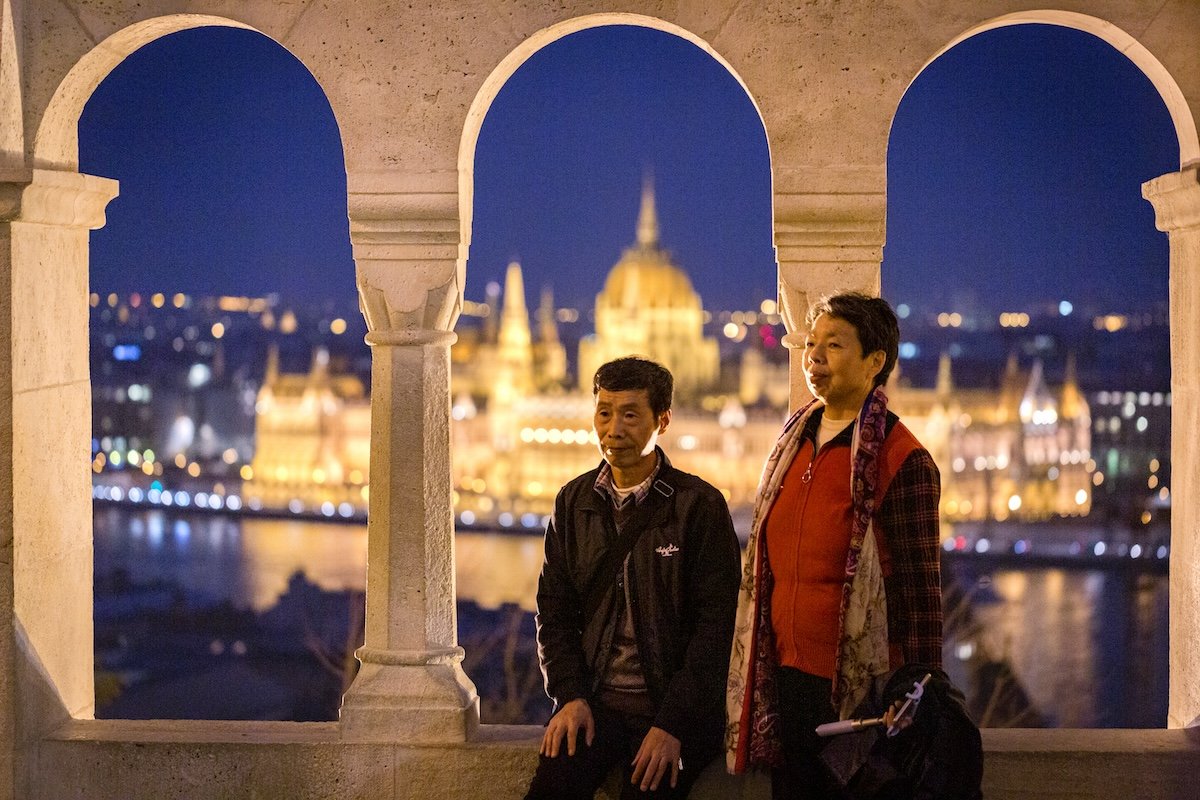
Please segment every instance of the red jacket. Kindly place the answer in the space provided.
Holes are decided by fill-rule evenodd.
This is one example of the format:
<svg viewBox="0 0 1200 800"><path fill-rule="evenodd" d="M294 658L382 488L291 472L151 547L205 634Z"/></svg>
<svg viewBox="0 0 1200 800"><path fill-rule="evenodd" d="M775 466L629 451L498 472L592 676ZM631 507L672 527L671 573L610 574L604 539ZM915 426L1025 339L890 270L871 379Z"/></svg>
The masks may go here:
<svg viewBox="0 0 1200 800"><path fill-rule="evenodd" d="M832 679L839 640L838 622L851 529L851 497L850 484L851 432L849 427L813 455L815 433L821 415L815 413L804 434L805 439L789 468L766 523L767 555L774 580L771 613L779 664ZM895 415L889 415L887 436L881 450L875 529L887 594L892 670L912 661L939 667L941 660L941 607L937 516L937 469L928 453Z"/></svg>

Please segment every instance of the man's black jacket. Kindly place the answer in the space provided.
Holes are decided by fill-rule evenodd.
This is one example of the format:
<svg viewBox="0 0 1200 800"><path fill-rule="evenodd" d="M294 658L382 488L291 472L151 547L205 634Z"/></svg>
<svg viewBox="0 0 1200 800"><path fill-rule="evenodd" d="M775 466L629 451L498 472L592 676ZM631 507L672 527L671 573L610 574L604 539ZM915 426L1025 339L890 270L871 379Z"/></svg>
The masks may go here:
<svg viewBox="0 0 1200 800"><path fill-rule="evenodd" d="M740 554L726 502L718 490L697 477L673 468L660 449L661 468L650 490L625 528L643 527L628 559L631 605L639 653L649 693L658 710L654 724L678 738L720 739L724 726L724 697L739 583ZM577 477L560 490L545 538L545 557L538 588L537 640L546 689L557 710L574 698L590 699L598 687L609 659L620 609L625 605L622 570L618 564L608 578L596 578L606 551L617 539L611 499L595 489L599 468ZM583 608L588 594L598 598L595 608ZM596 579L605 589L588 592Z"/></svg>

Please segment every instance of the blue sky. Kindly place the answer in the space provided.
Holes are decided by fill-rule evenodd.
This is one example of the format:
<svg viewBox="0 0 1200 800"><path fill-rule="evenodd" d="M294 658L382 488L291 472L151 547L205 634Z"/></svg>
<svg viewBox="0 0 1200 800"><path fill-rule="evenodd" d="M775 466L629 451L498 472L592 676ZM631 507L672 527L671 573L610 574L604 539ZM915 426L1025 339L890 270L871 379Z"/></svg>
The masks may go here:
<svg viewBox="0 0 1200 800"><path fill-rule="evenodd" d="M1088 34L1050 26L1019 26L988 32L952 49L917 78L898 109L889 150L888 234L884 264L884 295L895 302L946 302L969 295L1010 309L1062 297L1116 307L1151 304L1166 298L1167 243L1139 189L1141 182L1177 168L1178 149L1166 109L1148 81L1124 56ZM663 244L686 269L709 308L748 308L774 293L768 154L763 126L740 85L708 55L684 40L647 28L613 27L582 31L540 50L505 84L484 122L477 151L475 220L466 297L481 300L486 282L501 279L509 258L521 258L531 296L549 283L561 304L590 306L608 270L633 239L641 178L648 168L655 175ZM164 37L133 54L96 90L80 121L81 169L121 180L121 195L109 205L107 226L92 234L92 287L96 291L278 292L293 300L355 303L339 135L326 99L303 65L267 38L244 30L204 28Z"/></svg>

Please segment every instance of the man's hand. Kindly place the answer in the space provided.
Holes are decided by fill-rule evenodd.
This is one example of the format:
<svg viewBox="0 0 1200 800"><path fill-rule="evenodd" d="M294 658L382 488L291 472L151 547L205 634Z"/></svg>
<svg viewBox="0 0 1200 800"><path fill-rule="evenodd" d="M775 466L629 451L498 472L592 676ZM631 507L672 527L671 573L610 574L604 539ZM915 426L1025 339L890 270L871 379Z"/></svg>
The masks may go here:
<svg viewBox="0 0 1200 800"><path fill-rule="evenodd" d="M660 782L669 768L671 776L670 786L675 789L682 766L680 754L681 750L680 740L658 727L651 727L645 737L632 763L634 768L630 784L639 785L642 791L653 791L658 789Z"/></svg>
<svg viewBox="0 0 1200 800"><path fill-rule="evenodd" d="M582 699L568 701L562 708L549 722L543 737L540 754L554 759L561 753L564 736L566 740L566 751L569 756L574 756L576 752L577 736L581 728L584 732L586 744L591 747L595 732L594 720L587 701Z"/></svg>

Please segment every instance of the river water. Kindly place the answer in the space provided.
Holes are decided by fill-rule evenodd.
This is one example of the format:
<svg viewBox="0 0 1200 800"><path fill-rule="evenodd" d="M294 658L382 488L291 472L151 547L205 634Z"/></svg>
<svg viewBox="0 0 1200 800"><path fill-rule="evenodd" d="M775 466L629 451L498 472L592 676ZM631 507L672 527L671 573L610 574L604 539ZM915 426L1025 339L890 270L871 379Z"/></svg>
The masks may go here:
<svg viewBox="0 0 1200 800"><path fill-rule="evenodd" d="M1124 569L998 568L960 556L944 565L967 602L966 606L951 605L957 633L946 644L946 669L959 685L971 684L979 672L982 655L1006 664L1035 710L1037 724L1066 727L1157 727L1165 724L1167 680L1167 577ZM120 571L131 585L163 583L179 587L196 602L224 603L261 613L270 610L288 589L290 576L299 571L322 590L364 590L367 528L361 525L97 507L94 517L95 565L97 578ZM516 608L532 613L541 554L540 536L460 531L456 537L458 599L487 611ZM1031 724L1033 718L1001 713L984 697L975 711L989 724ZM524 637L532 628L527 619L519 626Z"/></svg>

